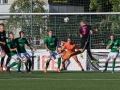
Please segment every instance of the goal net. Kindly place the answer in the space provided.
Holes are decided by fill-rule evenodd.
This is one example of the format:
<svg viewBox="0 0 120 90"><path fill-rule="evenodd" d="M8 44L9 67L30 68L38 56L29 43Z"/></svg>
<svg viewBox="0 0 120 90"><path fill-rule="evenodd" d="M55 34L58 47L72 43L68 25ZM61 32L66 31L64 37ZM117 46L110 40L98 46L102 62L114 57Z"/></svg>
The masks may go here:
<svg viewBox="0 0 120 90"><path fill-rule="evenodd" d="M98 32L90 36L90 48L92 49L92 53L94 57L98 60L100 60L100 63L96 64L97 63L90 63L89 60L90 60L88 55L88 57L85 56L88 54L86 53L85 52L83 56L87 58L85 58L83 59L78 56L81 63L85 65L82 66L87 70L101 70L104 66L105 58L106 58L109 51L104 50L106 46L110 34L115 34L116 38L119 39L120 39L120 13L118 12L114 13L110 12L112 13L1 13L0 16L0 21L1 23L5 23L5 30L8 32L12 32L16 35L14 36L18 38L19 34L18 32L22 30L23 31L25 32L26 37L32 45L38 49L37 56L40 56L40 62L36 57L35 60L36 60L34 64L36 63L36 65L34 65L34 68L43 70L41 68L43 64L37 64L40 63L44 63L42 62L41 62L42 58L41 53L43 51L39 51L44 49L44 39L47 35L47 30L52 29L55 36L56 35L57 36L59 43L58 43L59 45L60 41L67 41L67 37L71 37L74 43L78 45L79 48L81 44L80 42L79 31L80 26L79 24L80 20L83 20L87 23L85 24L91 25L92 29L95 30L95 28L98 28ZM68 70L79 70L79 69L74 63L72 59L71 62L69 66L68 65ZM115 70L119 70L119 60L117 60L116 68L118 68ZM109 67L110 69L111 67L111 61ZM97 52L96 50L97 48Z"/></svg>

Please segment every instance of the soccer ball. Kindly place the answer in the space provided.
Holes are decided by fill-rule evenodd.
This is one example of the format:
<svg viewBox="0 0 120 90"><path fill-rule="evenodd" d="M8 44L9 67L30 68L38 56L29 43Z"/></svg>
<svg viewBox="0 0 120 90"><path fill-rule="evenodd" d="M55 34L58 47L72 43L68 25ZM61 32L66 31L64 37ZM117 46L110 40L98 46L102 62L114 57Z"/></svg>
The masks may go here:
<svg viewBox="0 0 120 90"><path fill-rule="evenodd" d="M69 18L67 17L66 18L65 16L64 21L66 24L69 20Z"/></svg>

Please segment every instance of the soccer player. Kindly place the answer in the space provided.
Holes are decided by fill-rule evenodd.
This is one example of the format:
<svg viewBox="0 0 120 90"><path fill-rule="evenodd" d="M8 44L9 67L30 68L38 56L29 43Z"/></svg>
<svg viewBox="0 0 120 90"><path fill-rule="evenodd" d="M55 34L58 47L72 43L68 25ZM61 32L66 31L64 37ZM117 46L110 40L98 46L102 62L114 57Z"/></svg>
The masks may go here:
<svg viewBox="0 0 120 90"><path fill-rule="evenodd" d="M7 45L6 39L7 39L6 35L6 31L4 29L4 24L2 23L0 23L0 46L2 50L1 53L1 61L0 72L3 72L3 67L4 59L7 54L8 57L6 63L4 66L4 67L7 71L7 65L10 61L11 58L10 51Z"/></svg>
<svg viewBox="0 0 120 90"><path fill-rule="evenodd" d="M25 64L27 72L32 73L31 70L32 62L31 61L31 57L27 52L25 48L25 44L31 48L31 49L36 50L34 47L29 44L26 38L24 38L24 32L22 31L19 32L20 37L16 38L15 41L17 45L17 51L19 55L25 62ZM28 65L28 61L29 63L29 68L27 67Z"/></svg>
<svg viewBox="0 0 120 90"><path fill-rule="evenodd" d="M110 35L110 41L109 39L106 49L108 49L106 50L111 49L110 54L109 52L107 59L106 57L105 68L102 72L108 71L107 70L108 62L111 58L113 62L112 63L112 73L114 73L115 64L115 60L116 60L119 54L120 46L120 42L117 38L116 40L114 35Z"/></svg>
<svg viewBox="0 0 120 90"><path fill-rule="evenodd" d="M14 35L11 31L11 33L9 33L9 38L7 44L10 50L10 53L12 57L10 57L16 61L14 62L8 66L7 72L8 71L10 74L10 68L11 68L16 65L18 65L18 74L22 74L21 69L20 71L21 65L21 61L18 55L17 54L16 50L17 50L14 39Z"/></svg>
<svg viewBox="0 0 120 90"><path fill-rule="evenodd" d="M87 52L91 60L91 62L97 62L97 61L92 55L90 49L90 34L93 34L93 32L90 25L86 25L84 21L82 20L81 19L80 24L81 28L80 28L79 32L80 31L81 45L81 49L76 52L72 54L68 54L70 55L68 56L69 58L73 56L84 52L85 49L87 49ZM96 32L99 30L95 29L95 33Z"/></svg>
<svg viewBox="0 0 120 90"><path fill-rule="evenodd" d="M52 60L52 56L55 60L57 57L58 61L58 67L57 71L60 72L61 58L59 54L58 53L57 39L54 35L53 37L53 32L54 31L50 30L48 32L48 37L46 37L44 41L45 47L49 53L47 62L46 63L46 68L44 69L44 73L48 72L47 71L47 69L49 65L50 60Z"/></svg>
<svg viewBox="0 0 120 90"><path fill-rule="evenodd" d="M79 50L76 44L72 43L71 38L68 38L67 41L64 46L63 46L61 51L64 51L66 48L67 50L63 58L62 65L63 70L65 66L64 64L66 60L69 60L68 55L74 53L76 51L74 50ZM75 55L71 57L74 58L74 59L77 63L83 72L84 70L81 64L78 60L77 56Z"/></svg>

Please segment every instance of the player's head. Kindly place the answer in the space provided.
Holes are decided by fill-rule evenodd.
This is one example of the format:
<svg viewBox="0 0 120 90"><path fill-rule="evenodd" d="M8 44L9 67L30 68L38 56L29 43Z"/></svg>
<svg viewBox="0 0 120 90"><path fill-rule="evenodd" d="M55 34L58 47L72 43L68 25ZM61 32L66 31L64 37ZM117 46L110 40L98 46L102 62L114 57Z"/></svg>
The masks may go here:
<svg viewBox="0 0 120 90"><path fill-rule="evenodd" d="M11 31L9 34L9 38L12 39L14 39L14 35Z"/></svg>
<svg viewBox="0 0 120 90"><path fill-rule="evenodd" d="M4 23L0 23L0 32L2 32L3 31L5 26Z"/></svg>
<svg viewBox="0 0 120 90"><path fill-rule="evenodd" d="M53 36L53 31L52 30L48 30L48 34L50 38L51 37Z"/></svg>
<svg viewBox="0 0 120 90"><path fill-rule="evenodd" d="M62 46L66 43L64 41L61 41L60 45Z"/></svg>
<svg viewBox="0 0 120 90"><path fill-rule="evenodd" d="M80 24L81 27L85 25L85 21L83 19L82 21L81 19Z"/></svg>
<svg viewBox="0 0 120 90"><path fill-rule="evenodd" d="M20 31L19 34L22 39L24 36L24 32L22 31Z"/></svg>
<svg viewBox="0 0 120 90"><path fill-rule="evenodd" d="M69 37L68 36L67 42L70 43L72 42L72 39Z"/></svg>
<svg viewBox="0 0 120 90"><path fill-rule="evenodd" d="M111 41L112 39L113 41L115 37L112 33L110 36Z"/></svg>

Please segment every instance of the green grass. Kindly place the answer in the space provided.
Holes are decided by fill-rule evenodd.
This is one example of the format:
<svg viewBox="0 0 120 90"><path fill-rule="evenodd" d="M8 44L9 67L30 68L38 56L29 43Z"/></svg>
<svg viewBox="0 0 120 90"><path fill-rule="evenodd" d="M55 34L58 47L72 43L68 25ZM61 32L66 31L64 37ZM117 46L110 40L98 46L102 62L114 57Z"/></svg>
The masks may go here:
<svg viewBox="0 0 120 90"><path fill-rule="evenodd" d="M99 72L69 72L65 71L60 73L54 72L49 72L45 74L43 72L39 71L36 71L32 73L34 74L29 74L25 72L24 74L20 75L15 72L11 72L10 74L6 72L2 73L0 73L0 90L120 90L120 72L113 74L110 72L103 73Z"/></svg>

